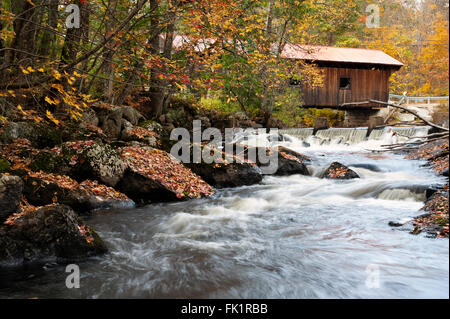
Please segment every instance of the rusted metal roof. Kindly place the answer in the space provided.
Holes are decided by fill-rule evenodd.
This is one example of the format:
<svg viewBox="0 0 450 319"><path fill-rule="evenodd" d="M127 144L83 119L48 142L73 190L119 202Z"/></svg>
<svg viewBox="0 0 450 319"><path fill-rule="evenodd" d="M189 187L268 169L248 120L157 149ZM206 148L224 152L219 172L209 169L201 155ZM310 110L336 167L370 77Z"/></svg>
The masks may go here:
<svg viewBox="0 0 450 319"><path fill-rule="evenodd" d="M397 60L380 50L374 50L354 48L333 47L304 45L290 44L286 44L282 53L282 57L291 59L295 59L311 61L324 62L356 63L365 64L371 64L392 66L399 67L404 66L401 62Z"/></svg>

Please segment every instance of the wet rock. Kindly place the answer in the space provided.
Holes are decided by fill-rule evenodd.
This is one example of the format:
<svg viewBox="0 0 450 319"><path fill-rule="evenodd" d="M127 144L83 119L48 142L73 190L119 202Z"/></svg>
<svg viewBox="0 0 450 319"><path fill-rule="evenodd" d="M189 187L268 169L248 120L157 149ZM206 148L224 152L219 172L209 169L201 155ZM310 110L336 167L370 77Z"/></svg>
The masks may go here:
<svg viewBox="0 0 450 319"><path fill-rule="evenodd" d="M215 191L206 182L174 158L168 153L164 151L141 146L130 146L122 149L122 156L126 161L128 167L123 177L117 187L121 191L137 202L161 202L182 200L206 197L213 195Z"/></svg>
<svg viewBox="0 0 450 319"><path fill-rule="evenodd" d="M127 166L117 151L108 144L98 143L94 143L89 145L76 152L77 161L71 172L72 177L80 181L87 179L95 179L104 184L113 187L117 184L122 177Z"/></svg>
<svg viewBox="0 0 450 319"><path fill-rule="evenodd" d="M360 178L358 174L344 165L340 163L334 161L324 173L322 177L322 178L335 179L342 179L344 180L349 179Z"/></svg>
<svg viewBox="0 0 450 319"><path fill-rule="evenodd" d="M104 185L99 184L95 181L86 180L80 184L68 177L53 174L37 173L30 172L26 179L23 192L30 204L37 206L43 206L57 202L69 206L79 214L87 213L97 209L126 208L134 207L134 202L124 195Z"/></svg>
<svg viewBox="0 0 450 319"><path fill-rule="evenodd" d="M233 187L256 184L262 182L262 173L260 168L253 164L247 163L242 163L217 164L197 163L185 164L189 168L196 174L200 176L208 183L218 188Z"/></svg>
<svg viewBox="0 0 450 319"><path fill-rule="evenodd" d="M0 223L4 221L8 216L18 211L22 196L23 183L20 177L1 174L0 177Z"/></svg>
<svg viewBox="0 0 450 319"><path fill-rule="evenodd" d="M260 161L260 154L265 154L267 159L271 156L271 152L277 152L277 167L275 172L273 175L283 176L296 174L300 174L309 176L310 174L305 164L311 160L310 158L290 149L283 146L278 147L273 149L266 147L252 147L236 144L232 144L234 152L237 152L237 148L244 149L244 153L241 155L244 160L248 160L251 162L255 161L255 164L262 169L268 164ZM249 158L251 154L257 158Z"/></svg>
<svg viewBox="0 0 450 319"><path fill-rule="evenodd" d="M441 172L441 175L448 177L449 175L449 168L447 168Z"/></svg>
<svg viewBox="0 0 450 319"><path fill-rule="evenodd" d="M267 138L269 142L278 142L283 141L283 135L279 134L271 134L273 135L269 135Z"/></svg>
<svg viewBox="0 0 450 319"><path fill-rule="evenodd" d="M298 152L283 146L279 146L277 149L278 152L287 153L285 154L291 155L303 162L305 163L309 163L313 160L311 158Z"/></svg>
<svg viewBox="0 0 450 319"><path fill-rule="evenodd" d="M62 205L50 205L52 206L43 207L20 216L0 226L0 261L3 263L21 263L52 260L53 261L81 260L87 257L104 253L107 251L106 245L92 228L84 224L84 222L70 207Z"/></svg>
<svg viewBox="0 0 450 319"><path fill-rule="evenodd" d="M275 174L275 175L282 176L298 174L309 176L310 176L310 174L305 164L300 160L296 158L291 155L287 155L282 153L279 153L278 160L278 168Z"/></svg>
<svg viewBox="0 0 450 319"><path fill-rule="evenodd" d="M403 223L391 221L387 224L392 227L399 227L403 226Z"/></svg>

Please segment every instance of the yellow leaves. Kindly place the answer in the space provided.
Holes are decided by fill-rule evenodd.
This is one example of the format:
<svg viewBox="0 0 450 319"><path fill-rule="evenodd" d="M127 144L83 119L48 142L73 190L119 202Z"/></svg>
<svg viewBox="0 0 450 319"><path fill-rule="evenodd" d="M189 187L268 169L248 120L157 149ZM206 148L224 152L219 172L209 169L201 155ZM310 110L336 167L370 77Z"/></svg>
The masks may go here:
<svg viewBox="0 0 450 319"><path fill-rule="evenodd" d="M23 73L28 75L29 73L30 75L30 72L26 70L21 66L20 67L20 68L22 72Z"/></svg>
<svg viewBox="0 0 450 319"><path fill-rule="evenodd" d="M53 88L55 88L60 94L64 94L65 93L63 88L61 84L53 84L49 85Z"/></svg>
<svg viewBox="0 0 450 319"><path fill-rule="evenodd" d="M22 114L24 115L28 115L28 113L24 111L21 105L18 105L17 107Z"/></svg>
<svg viewBox="0 0 450 319"><path fill-rule="evenodd" d="M35 4L30 0L26 0L30 5L35 6Z"/></svg>
<svg viewBox="0 0 450 319"><path fill-rule="evenodd" d="M22 72L23 73L27 75L35 72L37 70L35 70L30 66L28 66L25 70L21 65L20 68Z"/></svg>
<svg viewBox="0 0 450 319"><path fill-rule="evenodd" d="M48 109L46 112L46 117L52 122L57 125L59 125L59 122Z"/></svg>
<svg viewBox="0 0 450 319"><path fill-rule="evenodd" d="M53 76L56 80L60 80L61 78L61 74L56 70L52 70L52 74Z"/></svg>
<svg viewBox="0 0 450 319"><path fill-rule="evenodd" d="M46 96L45 99L46 102L52 105L57 105L61 102L57 99L51 99L50 97Z"/></svg>

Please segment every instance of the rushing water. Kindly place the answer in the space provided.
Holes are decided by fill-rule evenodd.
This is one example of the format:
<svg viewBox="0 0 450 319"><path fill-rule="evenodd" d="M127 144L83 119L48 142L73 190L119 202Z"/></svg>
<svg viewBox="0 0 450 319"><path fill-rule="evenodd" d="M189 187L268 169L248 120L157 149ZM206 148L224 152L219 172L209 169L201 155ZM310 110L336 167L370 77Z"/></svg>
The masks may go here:
<svg viewBox="0 0 450 319"><path fill-rule="evenodd" d="M220 190L214 198L179 203L157 204L132 210L97 212L87 222L96 228L111 250L107 255L95 258L81 264L81 289L67 289L65 267L52 265L22 273L22 280L11 282L0 281L0 297L131 298L449 298L449 243L447 239L435 239L408 234L409 227L391 228L388 221L405 221L417 215L423 204L425 190L428 186L445 182L429 169L421 167L422 162L406 160L400 155L371 153L366 149L375 149L396 139L425 134L427 129L398 129L395 136L387 130L373 132L367 141L365 129L320 131L315 138L308 129L284 131L285 140L282 144L313 157L313 163L309 168L313 176L265 177L260 185ZM319 178L320 174L333 160L351 166L360 175L361 179L338 181Z"/></svg>

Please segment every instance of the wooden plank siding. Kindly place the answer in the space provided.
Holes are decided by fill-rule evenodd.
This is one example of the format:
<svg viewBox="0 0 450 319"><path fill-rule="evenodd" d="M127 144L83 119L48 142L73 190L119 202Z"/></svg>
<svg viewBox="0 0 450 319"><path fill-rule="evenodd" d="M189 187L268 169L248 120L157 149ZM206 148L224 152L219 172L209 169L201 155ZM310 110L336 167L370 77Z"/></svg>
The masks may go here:
<svg viewBox="0 0 450 319"><path fill-rule="evenodd" d="M359 68L327 66L325 67L320 67L324 75L324 79L322 87L313 88L302 85L299 87L303 94L303 103L305 107L326 108L324 107L337 108L343 103L358 102L366 101L370 99L378 100L388 102L389 94L389 78L393 70L388 68L382 69ZM341 78L351 78L350 90L345 90L339 89L340 81ZM363 107L380 107L380 105L374 104L368 104Z"/></svg>

